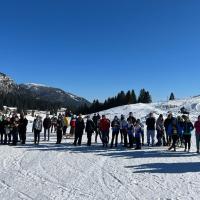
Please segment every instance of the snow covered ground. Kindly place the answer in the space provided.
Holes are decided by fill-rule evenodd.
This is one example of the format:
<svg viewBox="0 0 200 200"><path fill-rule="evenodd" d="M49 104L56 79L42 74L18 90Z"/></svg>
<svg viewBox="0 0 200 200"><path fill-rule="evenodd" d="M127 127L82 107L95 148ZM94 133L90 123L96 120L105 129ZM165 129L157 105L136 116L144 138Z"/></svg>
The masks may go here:
<svg viewBox="0 0 200 200"><path fill-rule="evenodd" d="M14 147L10 146L0 146L0 199L4 200L32 199L41 200L84 199L99 200L136 199L140 200L147 199L199 199L200 191L200 155L196 154L194 133L192 140L192 149L191 153L185 153L182 148L175 152L169 152L163 147L144 147L141 151L127 150L121 147L114 149L103 149L100 142L90 147L85 146L86 136L84 135L82 147L76 147L72 146L73 140L68 139L63 141L63 145L55 145L56 138L53 134L49 143L43 142L38 146L33 146L33 136L30 132L31 124L29 126L28 141L27 145ZM142 118L147 115L150 111L154 111L156 115L160 113L166 114L168 110L166 106L171 106L170 110L177 115L180 108L183 105L191 111L191 117L194 121L200 111L200 97L189 99L170 102L156 103L147 105L141 104L124 106L101 112L107 114L111 119L114 115L127 114L132 111L137 118Z"/></svg>

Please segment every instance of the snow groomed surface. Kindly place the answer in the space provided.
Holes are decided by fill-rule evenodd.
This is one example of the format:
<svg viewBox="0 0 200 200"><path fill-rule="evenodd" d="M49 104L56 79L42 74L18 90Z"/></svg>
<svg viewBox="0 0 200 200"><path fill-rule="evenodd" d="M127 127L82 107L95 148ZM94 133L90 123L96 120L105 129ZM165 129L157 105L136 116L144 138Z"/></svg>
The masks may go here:
<svg viewBox="0 0 200 200"><path fill-rule="evenodd" d="M33 135L30 131L32 126L30 122L28 131L27 144L24 146L19 145L15 147L11 146L0 146L0 199L5 200L28 200L32 199L41 200L84 200L86 199L97 200L142 199L199 199L200 191L200 155L196 154L195 141L194 132L192 138L192 148L190 153L185 152L180 148L175 152L166 151L165 147L145 147L141 150L137 151L124 149L120 146L116 149L107 149L103 148L99 141L91 147L85 146L86 138L85 134L83 140L83 146L79 147L72 146L73 140L63 140L63 145L55 145L56 138L53 134L49 143L43 142L38 146L33 146ZM113 115L128 114L131 110L137 118L143 119L150 111L154 111L155 115L163 113L165 116L170 109L176 116L183 105L191 112L190 118L194 121L199 113L200 98L196 97L190 99L144 105L143 104L123 106L102 112L99 114L106 114L112 119ZM31 117L27 118L32 121Z"/></svg>

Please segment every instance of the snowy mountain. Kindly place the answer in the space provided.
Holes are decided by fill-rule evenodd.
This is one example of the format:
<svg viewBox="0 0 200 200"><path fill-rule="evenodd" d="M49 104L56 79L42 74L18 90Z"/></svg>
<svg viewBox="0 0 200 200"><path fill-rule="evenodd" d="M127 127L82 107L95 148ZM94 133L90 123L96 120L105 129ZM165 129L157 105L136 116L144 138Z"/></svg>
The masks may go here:
<svg viewBox="0 0 200 200"><path fill-rule="evenodd" d="M17 83L16 85L13 80L14 79L12 79L8 76L5 74L0 72L0 92L9 93L9 92L13 92L13 91L18 89Z"/></svg>
<svg viewBox="0 0 200 200"><path fill-rule="evenodd" d="M59 102L63 104L63 106L76 107L80 107L78 106L86 104L89 105L90 103L90 102L83 98L64 91L62 89L56 88L51 87L40 84L30 83L26 84L19 84L20 88L27 90L32 94L33 94L35 98L43 100L47 100L51 102Z"/></svg>
<svg viewBox="0 0 200 200"><path fill-rule="evenodd" d="M5 98L6 99L8 95L11 99L15 97L15 95L19 97L20 96L27 97L30 101L31 99L40 101L40 99L43 103L46 102L60 104L61 106L66 107L73 108L73 109L85 104L89 105L91 103L90 102L83 98L70 93L64 91L58 88L55 88L47 86L40 84L31 83L25 84L21 84L19 85L13 81L10 77L3 73L0 73L0 92ZM21 102L21 97L20 100Z"/></svg>

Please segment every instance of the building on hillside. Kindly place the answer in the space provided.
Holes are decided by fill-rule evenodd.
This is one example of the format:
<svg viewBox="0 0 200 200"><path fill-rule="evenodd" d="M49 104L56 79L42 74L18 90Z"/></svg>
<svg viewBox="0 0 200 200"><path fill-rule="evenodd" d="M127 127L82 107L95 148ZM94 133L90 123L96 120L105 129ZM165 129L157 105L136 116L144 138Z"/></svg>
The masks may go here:
<svg viewBox="0 0 200 200"><path fill-rule="evenodd" d="M3 113L4 111L7 115L9 113L13 113L17 112L17 107L11 107L3 106Z"/></svg>

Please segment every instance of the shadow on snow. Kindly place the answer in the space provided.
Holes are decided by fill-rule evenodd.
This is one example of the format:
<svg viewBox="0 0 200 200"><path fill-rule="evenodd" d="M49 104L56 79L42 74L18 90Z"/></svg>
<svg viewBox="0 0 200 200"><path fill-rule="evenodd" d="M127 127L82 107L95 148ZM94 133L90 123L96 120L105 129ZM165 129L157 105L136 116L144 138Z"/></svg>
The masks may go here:
<svg viewBox="0 0 200 200"><path fill-rule="evenodd" d="M181 173L198 172L200 172L200 162L187 162L183 163L152 163L144 164L136 166L128 166L124 168L132 169L135 171L132 173L177 173L175 174Z"/></svg>

